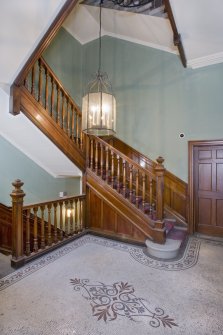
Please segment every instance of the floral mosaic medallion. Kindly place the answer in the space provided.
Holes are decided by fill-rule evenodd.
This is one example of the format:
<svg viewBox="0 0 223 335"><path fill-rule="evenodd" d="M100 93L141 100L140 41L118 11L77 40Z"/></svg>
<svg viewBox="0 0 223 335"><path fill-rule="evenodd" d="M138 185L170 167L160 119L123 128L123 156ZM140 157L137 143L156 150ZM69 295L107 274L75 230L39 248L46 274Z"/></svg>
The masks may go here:
<svg viewBox="0 0 223 335"><path fill-rule="evenodd" d="M111 285L106 285L100 282L92 285L88 279L79 279L75 278L70 280L73 286L75 291L80 291L85 299L89 301L92 309L93 316L97 318L98 321L103 320L104 322L116 320L119 317L125 317L132 321L140 321L139 319L143 317L150 318L150 326L157 328L161 326L170 328L179 326L175 322L173 318L166 314L162 308L157 307L152 310L150 309L148 301L135 295L135 290L133 286L128 283L121 282L117 282Z"/></svg>

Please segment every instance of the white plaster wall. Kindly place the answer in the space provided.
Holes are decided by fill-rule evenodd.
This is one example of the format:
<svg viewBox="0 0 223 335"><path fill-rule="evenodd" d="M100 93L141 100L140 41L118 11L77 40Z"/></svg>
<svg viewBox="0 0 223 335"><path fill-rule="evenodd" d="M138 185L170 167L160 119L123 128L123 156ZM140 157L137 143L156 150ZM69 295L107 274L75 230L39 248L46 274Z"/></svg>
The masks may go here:
<svg viewBox="0 0 223 335"><path fill-rule="evenodd" d="M37 164L54 177L73 176L81 176L82 174L80 170L45 136L39 129L32 124L32 122L21 113L15 117L9 113L9 96L0 88L0 134L7 140L31 159Z"/></svg>

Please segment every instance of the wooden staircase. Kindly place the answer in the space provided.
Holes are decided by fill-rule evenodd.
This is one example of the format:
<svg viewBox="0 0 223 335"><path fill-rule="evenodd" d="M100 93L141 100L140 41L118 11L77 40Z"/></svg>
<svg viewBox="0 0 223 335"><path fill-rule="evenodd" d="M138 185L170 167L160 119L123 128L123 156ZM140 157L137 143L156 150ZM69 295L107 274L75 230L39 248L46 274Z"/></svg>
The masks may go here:
<svg viewBox="0 0 223 335"><path fill-rule="evenodd" d="M166 233L173 222L186 227L187 217L187 189L183 182L166 171L163 165L164 159L160 156L155 163L114 136L102 138L94 136L87 136L81 130L81 113L79 108L63 87L59 80L41 56L33 66L20 84L14 88L14 100L17 104L16 109L21 111L75 164L81 169L84 175L83 189L86 194L85 213L85 222L82 226L92 232L118 238L145 243L146 239L163 244L166 238ZM37 244L34 249L38 249Z"/></svg>

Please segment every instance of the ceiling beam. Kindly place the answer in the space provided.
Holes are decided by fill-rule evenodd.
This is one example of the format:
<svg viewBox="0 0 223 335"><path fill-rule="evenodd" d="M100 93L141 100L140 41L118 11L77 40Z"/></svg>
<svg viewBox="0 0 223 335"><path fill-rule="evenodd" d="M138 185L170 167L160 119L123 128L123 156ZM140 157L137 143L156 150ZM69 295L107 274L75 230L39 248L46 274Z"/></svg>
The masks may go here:
<svg viewBox="0 0 223 335"><path fill-rule="evenodd" d="M166 11L168 15L173 32L173 39L174 45L178 47L179 53L181 60L182 63L184 67L187 67L187 60L185 54L184 48L182 42L180 33L178 31L176 24L171 6L169 0L164 0L164 3Z"/></svg>

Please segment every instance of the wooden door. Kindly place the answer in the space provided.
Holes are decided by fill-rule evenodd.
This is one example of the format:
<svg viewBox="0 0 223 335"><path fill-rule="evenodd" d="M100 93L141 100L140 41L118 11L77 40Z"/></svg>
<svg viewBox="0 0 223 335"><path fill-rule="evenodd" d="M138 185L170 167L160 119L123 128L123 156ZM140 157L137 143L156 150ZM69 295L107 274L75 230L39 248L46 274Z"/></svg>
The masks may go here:
<svg viewBox="0 0 223 335"><path fill-rule="evenodd" d="M206 146L202 145L200 146L194 146L193 151L193 172L194 170L193 181L194 186L193 188L194 192L193 196L194 200L194 224L195 231L206 234L218 236L223 236L223 145L208 145Z"/></svg>

